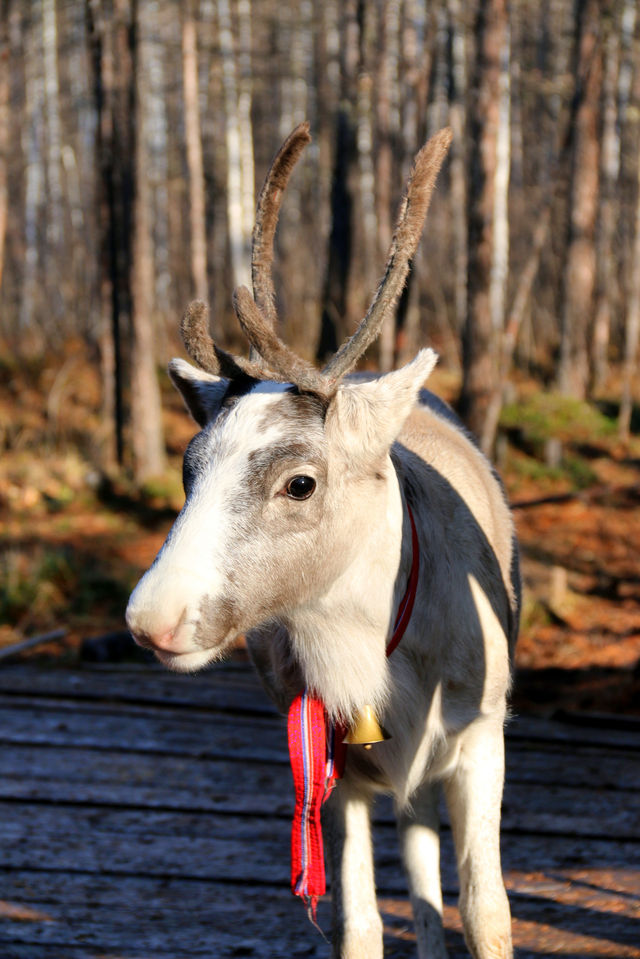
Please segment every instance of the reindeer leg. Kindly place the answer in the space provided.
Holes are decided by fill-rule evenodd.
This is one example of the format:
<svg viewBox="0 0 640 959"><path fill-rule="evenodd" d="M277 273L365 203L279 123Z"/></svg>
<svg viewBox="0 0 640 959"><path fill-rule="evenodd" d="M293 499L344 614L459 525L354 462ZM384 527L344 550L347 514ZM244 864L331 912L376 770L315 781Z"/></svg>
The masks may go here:
<svg viewBox="0 0 640 959"><path fill-rule="evenodd" d="M338 785L323 810L323 822L325 826L330 867L333 914L333 959L383 959L382 924L376 900L371 832L371 797L357 789L346 776Z"/></svg>
<svg viewBox="0 0 640 959"><path fill-rule="evenodd" d="M509 905L502 877L499 841L500 813L504 774L504 741L502 716L474 721L462 735L458 764L454 772L444 784L457 856L460 887L459 904L468 947L475 959L512 959L511 922Z"/></svg>
<svg viewBox="0 0 640 959"><path fill-rule="evenodd" d="M438 805L439 787L433 783L424 783L412 799L410 808L397 812L398 829L403 858L408 878L415 923L419 959L447 959L442 922L442 900L439 857L439 824Z"/></svg>

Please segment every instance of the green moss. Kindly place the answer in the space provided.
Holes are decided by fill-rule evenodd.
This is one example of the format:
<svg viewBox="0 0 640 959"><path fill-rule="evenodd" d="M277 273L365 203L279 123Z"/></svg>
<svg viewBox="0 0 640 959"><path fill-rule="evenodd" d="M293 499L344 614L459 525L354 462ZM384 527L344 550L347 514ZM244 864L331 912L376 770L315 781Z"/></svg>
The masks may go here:
<svg viewBox="0 0 640 959"><path fill-rule="evenodd" d="M500 423L505 430L518 430L525 440L532 444L543 443L552 437L571 444L605 442L616 437L617 427L616 421L606 416L591 404L555 393L540 392L505 406L502 411Z"/></svg>

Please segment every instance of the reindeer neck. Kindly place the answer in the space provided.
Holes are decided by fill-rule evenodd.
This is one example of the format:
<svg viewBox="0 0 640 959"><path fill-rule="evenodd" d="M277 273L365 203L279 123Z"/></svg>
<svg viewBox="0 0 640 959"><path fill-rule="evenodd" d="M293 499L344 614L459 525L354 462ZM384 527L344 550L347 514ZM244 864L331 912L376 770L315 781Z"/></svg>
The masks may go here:
<svg viewBox="0 0 640 959"><path fill-rule="evenodd" d="M347 720L366 703L382 711L387 697L388 675L386 647L392 632L397 610L406 588L412 561L411 527L401 488L394 471L389 481L386 509L380 513L378 521L365 529L356 557L324 595L299 608L287 618L286 624L307 688L322 699L332 718Z"/></svg>

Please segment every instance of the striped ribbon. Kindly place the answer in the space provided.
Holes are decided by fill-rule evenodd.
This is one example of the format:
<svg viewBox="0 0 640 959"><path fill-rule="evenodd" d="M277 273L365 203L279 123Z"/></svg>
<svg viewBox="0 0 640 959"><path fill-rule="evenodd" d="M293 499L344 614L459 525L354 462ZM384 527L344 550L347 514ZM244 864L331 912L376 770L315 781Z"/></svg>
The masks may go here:
<svg viewBox="0 0 640 959"><path fill-rule="evenodd" d="M288 713L288 743L295 794L295 804L291 840L291 891L306 903L315 922L318 897L326 892L326 884L321 822L321 807L342 775L346 758L346 746L343 741L347 729L329 721L323 701L306 690L293 700ZM416 595L419 567L419 551L417 533L412 512L408 506L412 535L412 566L406 591L398 611L392 636L387 646L386 655L391 655L403 636L411 615Z"/></svg>

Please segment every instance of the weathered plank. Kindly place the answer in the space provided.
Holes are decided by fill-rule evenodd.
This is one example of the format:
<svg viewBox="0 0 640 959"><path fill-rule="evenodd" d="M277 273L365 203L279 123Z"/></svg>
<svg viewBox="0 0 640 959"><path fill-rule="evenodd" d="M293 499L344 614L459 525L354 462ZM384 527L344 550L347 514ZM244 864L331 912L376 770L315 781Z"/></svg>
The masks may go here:
<svg viewBox="0 0 640 959"><path fill-rule="evenodd" d="M256 726L256 718L243 715L234 716L196 709L183 709L131 704L127 705L42 698L33 699L22 695L9 698L0 696L0 744L20 744L144 752L224 758L261 760L284 764L288 761L284 720L276 715L263 715ZM517 739L507 738L507 768L510 775L520 781L554 782L560 785L590 785L615 789L637 789L640 779L639 737L626 732L625 741L614 749L608 744L581 743L558 738L549 741L536 735L541 721L536 719L520 723Z"/></svg>
<svg viewBox="0 0 640 959"><path fill-rule="evenodd" d="M306 920L303 912L288 892L249 885L239 887L219 883L136 877L113 882L106 878L70 874L62 885L53 873L24 873L9 876L6 885L0 873L7 900L0 907L0 940L3 958L50 956L96 956L96 951L84 952L92 942L103 957L106 947L123 959L151 956L327 956L327 946ZM533 959L558 952L559 941L563 943L562 955L637 958L640 954L637 937L637 899L625 903L598 889L573 889L568 883L547 877L507 876L518 957ZM379 901L386 929L386 956L390 957L413 957L415 948L409 906L405 898L383 896ZM459 919L451 897L445 897L445 922L451 959L464 955ZM320 903L319 922L327 930L329 923L328 902Z"/></svg>
<svg viewBox="0 0 640 959"><path fill-rule="evenodd" d="M98 701L178 707L184 709L195 708L246 712L252 715L276 715L276 709L263 691L256 676L247 665L240 667L222 665L197 675L177 675L153 665L125 671L104 667L88 666L78 669L55 667L44 671L18 665L0 669L0 693L9 696L25 694L32 698L40 696L62 698L78 701Z"/></svg>
<svg viewBox="0 0 640 959"><path fill-rule="evenodd" d="M139 666L126 669L91 665L80 669L61 668L41 669L19 664L0 669L0 703L18 702L22 693L32 702L39 697L56 697L74 702L169 706L184 711L197 710L261 716L276 716L277 712L262 689L257 677L248 664L222 664L196 676L170 674L156 666ZM565 713L554 719L526 716L514 716L506 725L507 740L521 741L567 743L579 746L605 745L614 749L637 748L640 737L640 725L614 717L603 718L601 722L585 725L587 718Z"/></svg>
<svg viewBox="0 0 640 959"><path fill-rule="evenodd" d="M241 768L237 760L214 760L201 757L137 754L134 766L126 753L45 746L5 746L0 753L0 798L62 803L66 802L165 809L274 815L290 815L293 797L290 776L285 768L253 758L248 742ZM606 835L619 838L640 840L640 809L624 789L604 790L597 779L586 785L566 787L552 782L522 783L508 779L505 791L503 814L503 830L578 835ZM393 821L389 803L379 802L377 819Z"/></svg>
<svg viewBox="0 0 640 959"><path fill-rule="evenodd" d="M39 701L37 706L23 700L13 704L0 703L0 744L36 744L118 750L131 753L150 752L201 757L223 758L236 756L247 741L252 740L255 758L278 763L287 763L286 733L284 723L280 717L264 717L256 725L256 720L241 716L233 717L209 714L203 715L193 710L184 715L178 710L161 710L150 707L120 709L100 704L76 704L53 701Z"/></svg>
<svg viewBox="0 0 640 959"><path fill-rule="evenodd" d="M4 803L0 803L0 840L5 868L49 868L52 861L61 870L132 875L179 876L222 881L258 881L268 884L287 884L290 825L287 817L238 816L209 813L105 808L93 806L60 807L27 803ZM558 834L551 843L543 843L538 835L526 833L510 835L506 831L503 837L504 869L520 871L589 866L605 869L625 864L629 869L640 869L640 847L634 842ZM395 891L406 888L399 861L395 830L389 823L376 824L376 852L382 872L382 887ZM443 832L443 884L450 893L458 889L449 833Z"/></svg>
<svg viewBox="0 0 640 959"><path fill-rule="evenodd" d="M328 956L328 950L288 892L289 819L292 802L285 729L247 668L229 667L202 677L175 677L151 668L41 671L23 665L0 672L0 959L178 959L247 956L257 957ZM638 889L640 885L640 830L634 793L640 778L635 726L617 730L615 720L592 726L569 717L564 723L520 717L508 726L508 777L503 824L503 860L512 902L518 959L537 959L550 954L638 959ZM390 805L382 801L377 808L375 835L377 868L389 959L414 957L415 947ZM451 835L443 829L442 868L451 959L466 955L454 906L457 883ZM321 922L328 927L328 903L322 903Z"/></svg>

